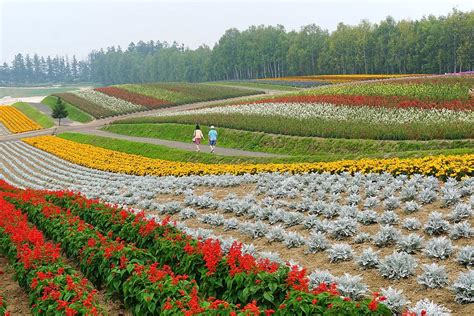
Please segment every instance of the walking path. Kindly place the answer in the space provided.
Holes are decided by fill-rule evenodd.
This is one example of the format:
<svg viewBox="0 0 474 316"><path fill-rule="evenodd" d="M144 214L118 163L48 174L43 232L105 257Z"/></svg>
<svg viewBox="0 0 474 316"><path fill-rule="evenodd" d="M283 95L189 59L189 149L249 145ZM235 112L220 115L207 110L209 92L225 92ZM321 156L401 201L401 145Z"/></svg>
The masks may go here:
<svg viewBox="0 0 474 316"><path fill-rule="evenodd" d="M96 129L89 129L85 130L81 130L81 134L85 134L112 138L119 139L136 142L153 144L156 145L160 145L172 148L191 151L195 151L196 149L195 145L191 142L188 143L184 142L165 140L153 138L137 137L126 135L112 133ZM262 157L289 157L285 155L270 154L268 153L247 151L229 148L217 147L215 152L217 155L228 156ZM201 152L209 152L209 147L205 144L201 144Z"/></svg>
<svg viewBox="0 0 474 316"><path fill-rule="evenodd" d="M254 96L243 96L224 100L208 101L188 104L167 108L133 113L95 120L84 124L69 121L67 124L52 128L16 134L4 135L0 135L0 142L18 140L24 138L48 135L53 135L65 132L75 132L112 138L159 145L179 149L191 151L196 151L195 145L191 143L173 141L151 138L137 137L106 132L99 129L117 120L139 117L154 116L166 112L178 112L208 107L228 101L235 102L246 100ZM231 156L258 157L287 157L289 156L273 154L218 147L216 151L216 155ZM44 113L50 115L51 109L45 105L34 102L30 105L34 106ZM277 95L287 93L283 91L268 90L265 95ZM207 146L203 143L201 151L206 152ZM255 96L262 96L264 94Z"/></svg>

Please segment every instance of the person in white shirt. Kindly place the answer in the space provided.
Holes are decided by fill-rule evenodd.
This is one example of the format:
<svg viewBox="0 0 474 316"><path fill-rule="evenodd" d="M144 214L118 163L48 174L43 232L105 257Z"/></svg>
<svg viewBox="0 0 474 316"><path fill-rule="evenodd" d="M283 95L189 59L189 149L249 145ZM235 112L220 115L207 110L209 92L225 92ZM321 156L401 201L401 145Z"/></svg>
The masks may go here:
<svg viewBox="0 0 474 316"><path fill-rule="evenodd" d="M194 131L193 138L194 139L192 139L196 146L196 151L199 152L200 152L200 145L202 140L204 140L204 137L202 132L200 129L200 128L199 124L197 124Z"/></svg>

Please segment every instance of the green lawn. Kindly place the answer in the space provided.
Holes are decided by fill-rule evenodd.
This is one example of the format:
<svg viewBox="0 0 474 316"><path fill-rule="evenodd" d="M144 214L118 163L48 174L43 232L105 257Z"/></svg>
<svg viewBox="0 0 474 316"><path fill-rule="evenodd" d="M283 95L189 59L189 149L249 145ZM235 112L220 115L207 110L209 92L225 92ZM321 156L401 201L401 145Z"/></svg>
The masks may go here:
<svg viewBox="0 0 474 316"><path fill-rule="evenodd" d="M63 100L64 103L68 112L68 118L73 121L76 121L82 123L86 123L92 121L92 117L88 114L80 110L74 106L68 103ZM48 96L41 101L41 103L45 104L52 108L56 102L57 98L58 97L52 96Z"/></svg>
<svg viewBox="0 0 474 316"><path fill-rule="evenodd" d="M54 121L50 116L46 115L34 107L27 103L23 102L18 102L12 105L14 107L19 110L27 116L32 120L36 122L44 128L49 128L54 126Z"/></svg>
<svg viewBox="0 0 474 316"><path fill-rule="evenodd" d="M218 128L219 136L218 146L246 150L288 155L293 157L283 158L261 159L245 158L245 161L270 161L274 162L319 161L329 161L347 159L398 157L417 157L440 154L461 154L474 152L474 140L455 140L411 141L388 141L366 140L334 139L307 137L299 137L252 132L222 128ZM194 125L162 123L164 124L111 124L103 130L115 133L140 137L155 138L189 142L193 136ZM201 126L205 135L207 135L208 126Z"/></svg>

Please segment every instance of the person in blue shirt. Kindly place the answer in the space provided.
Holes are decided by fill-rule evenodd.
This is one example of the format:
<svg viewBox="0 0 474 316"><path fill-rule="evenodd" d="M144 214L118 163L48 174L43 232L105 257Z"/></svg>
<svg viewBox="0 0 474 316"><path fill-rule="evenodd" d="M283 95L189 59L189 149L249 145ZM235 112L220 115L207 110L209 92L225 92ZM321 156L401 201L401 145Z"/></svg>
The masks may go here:
<svg viewBox="0 0 474 316"><path fill-rule="evenodd" d="M214 153L217 141L217 137L218 135L217 131L216 131L214 126L211 126L208 135L209 139L210 151L212 153Z"/></svg>

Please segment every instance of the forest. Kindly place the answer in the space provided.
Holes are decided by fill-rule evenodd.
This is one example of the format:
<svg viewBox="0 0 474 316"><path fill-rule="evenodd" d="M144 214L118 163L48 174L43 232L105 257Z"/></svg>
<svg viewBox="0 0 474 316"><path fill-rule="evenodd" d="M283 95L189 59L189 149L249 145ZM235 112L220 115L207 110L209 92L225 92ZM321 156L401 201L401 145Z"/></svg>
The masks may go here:
<svg viewBox="0 0 474 316"><path fill-rule="evenodd" d="M358 25L338 24L337 29L331 32L315 24L303 26L299 31L286 31L283 26L252 26L243 31L233 28L226 31L212 48L206 45L191 50L183 44L154 41L132 43L126 48L115 46L92 51L85 60L79 60L74 56L45 56L17 54L11 62L0 65L0 85L21 85L55 83L90 82L100 84L139 83L146 82L197 82L223 80L239 80L319 74L447 73L474 70L474 11L464 12L454 9L446 16L430 16L417 20L396 20L390 16L376 24L363 19Z"/></svg>

